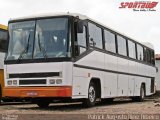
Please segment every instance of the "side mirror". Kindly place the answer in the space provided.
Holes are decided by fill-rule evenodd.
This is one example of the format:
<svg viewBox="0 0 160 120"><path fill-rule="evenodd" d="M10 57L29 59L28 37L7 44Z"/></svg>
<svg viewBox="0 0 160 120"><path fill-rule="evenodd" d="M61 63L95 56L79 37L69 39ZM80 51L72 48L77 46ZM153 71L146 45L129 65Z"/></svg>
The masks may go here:
<svg viewBox="0 0 160 120"><path fill-rule="evenodd" d="M79 33L83 33L83 21L81 20L80 19L77 23L77 32Z"/></svg>

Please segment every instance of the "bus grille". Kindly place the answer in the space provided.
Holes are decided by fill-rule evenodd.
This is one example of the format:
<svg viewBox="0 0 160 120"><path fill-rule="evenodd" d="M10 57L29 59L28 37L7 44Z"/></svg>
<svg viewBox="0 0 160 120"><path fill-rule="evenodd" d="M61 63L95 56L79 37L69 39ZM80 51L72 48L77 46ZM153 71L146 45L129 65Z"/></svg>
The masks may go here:
<svg viewBox="0 0 160 120"><path fill-rule="evenodd" d="M46 84L46 79L30 79L28 80L19 80L19 85L40 85L38 84L42 85L40 84Z"/></svg>
<svg viewBox="0 0 160 120"><path fill-rule="evenodd" d="M9 78L34 78L47 77L51 77L60 76L60 72L47 72L43 73L39 72L41 73L23 73L13 74L9 74Z"/></svg>

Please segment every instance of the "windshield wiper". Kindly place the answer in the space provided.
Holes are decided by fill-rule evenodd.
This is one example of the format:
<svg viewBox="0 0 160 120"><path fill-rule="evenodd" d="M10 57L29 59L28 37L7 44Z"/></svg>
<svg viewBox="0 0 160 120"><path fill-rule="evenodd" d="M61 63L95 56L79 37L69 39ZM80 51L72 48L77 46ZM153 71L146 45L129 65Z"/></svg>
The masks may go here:
<svg viewBox="0 0 160 120"><path fill-rule="evenodd" d="M47 58L48 58L48 56L45 49L41 46L39 34L38 35L38 43L40 51L42 51L44 57Z"/></svg>
<svg viewBox="0 0 160 120"><path fill-rule="evenodd" d="M23 58L23 54L27 53L29 48L30 35L29 33L27 43L25 49L21 52L19 56L18 61Z"/></svg>

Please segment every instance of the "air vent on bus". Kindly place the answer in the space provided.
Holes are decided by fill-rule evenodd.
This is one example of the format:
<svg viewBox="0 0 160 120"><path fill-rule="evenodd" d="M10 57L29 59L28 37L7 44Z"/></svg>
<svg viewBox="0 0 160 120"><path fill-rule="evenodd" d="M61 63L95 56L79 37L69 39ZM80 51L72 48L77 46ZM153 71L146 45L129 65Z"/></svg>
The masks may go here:
<svg viewBox="0 0 160 120"><path fill-rule="evenodd" d="M28 80L19 80L19 85L37 85L46 84L46 79L31 79L33 80L30 79Z"/></svg>

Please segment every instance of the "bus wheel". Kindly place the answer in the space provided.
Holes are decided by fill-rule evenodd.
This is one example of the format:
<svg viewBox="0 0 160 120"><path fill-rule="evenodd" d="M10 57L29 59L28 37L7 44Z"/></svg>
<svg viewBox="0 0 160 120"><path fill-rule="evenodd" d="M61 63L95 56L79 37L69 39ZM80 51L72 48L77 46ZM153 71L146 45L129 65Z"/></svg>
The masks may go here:
<svg viewBox="0 0 160 120"><path fill-rule="evenodd" d="M92 82L89 84L88 93L88 98L86 99L84 99L83 104L85 107L90 107L94 106L96 101L97 95L95 84Z"/></svg>
<svg viewBox="0 0 160 120"><path fill-rule="evenodd" d="M139 98L138 96L138 101L140 102L144 101L145 95L145 89L144 85L141 85L140 94Z"/></svg>
<svg viewBox="0 0 160 120"><path fill-rule="evenodd" d="M49 106L50 102L51 101L45 100L40 100L35 103L41 108L47 108Z"/></svg>
<svg viewBox="0 0 160 120"><path fill-rule="evenodd" d="M136 97L133 97L132 100L138 102L143 102L145 97L145 86L143 85L141 85L140 92L140 96Z"/></svg>

